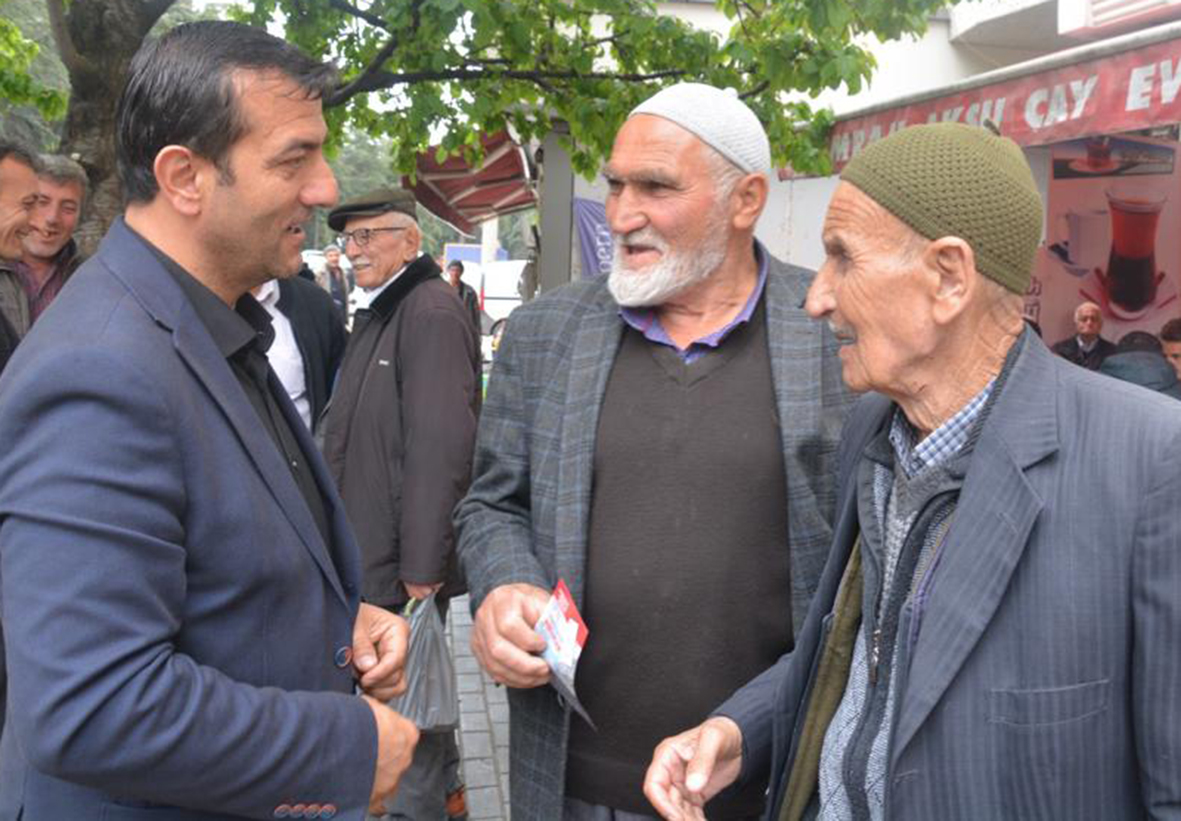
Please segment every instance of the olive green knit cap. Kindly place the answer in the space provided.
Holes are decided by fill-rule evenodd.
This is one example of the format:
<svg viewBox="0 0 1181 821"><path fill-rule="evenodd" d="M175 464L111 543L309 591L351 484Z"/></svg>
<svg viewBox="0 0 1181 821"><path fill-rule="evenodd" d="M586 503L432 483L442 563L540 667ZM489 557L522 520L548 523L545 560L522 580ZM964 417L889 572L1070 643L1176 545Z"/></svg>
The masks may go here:
<svg viewBox="0 0 1181 821"><path fill-rule="evenodd" d="M942 123L908 127L865 147L850 160L841 173L841 180L848 181L924 237L933 240L949 236L961 238L972 247L978 271L1010 290L1023 295L1029 286L1034 257L1041 235L1043 203L1024 155L1016 143L985 128L955 123Z"/></svg>

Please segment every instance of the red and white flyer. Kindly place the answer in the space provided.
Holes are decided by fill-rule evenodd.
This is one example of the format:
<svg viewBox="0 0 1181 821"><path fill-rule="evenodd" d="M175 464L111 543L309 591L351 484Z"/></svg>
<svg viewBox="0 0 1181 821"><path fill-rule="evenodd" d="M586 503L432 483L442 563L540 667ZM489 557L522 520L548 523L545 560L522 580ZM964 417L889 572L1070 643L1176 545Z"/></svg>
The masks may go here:
<svg viewBox="0 0 1181 821"><path fill-rule="evenodd" d="M588 635L588 628L580 615L564 580L559 580L534 629L547 643L542 655L551 670L551 683L566 702L594 729L594 724L575 694L574 683L577 664Z"/></svg>

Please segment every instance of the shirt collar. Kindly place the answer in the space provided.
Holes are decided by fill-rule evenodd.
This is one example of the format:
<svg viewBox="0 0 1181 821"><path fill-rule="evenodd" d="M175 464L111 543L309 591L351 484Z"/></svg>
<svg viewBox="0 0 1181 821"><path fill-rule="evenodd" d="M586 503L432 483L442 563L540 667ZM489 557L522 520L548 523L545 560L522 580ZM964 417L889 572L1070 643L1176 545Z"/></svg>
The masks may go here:
<svg viewBox="0 0 1181 821"><path fill-rule="evenodd" d="M387 289L405 272L409 265L404 265L392 276L382 284L371 289L360 288L355 299L357 309L366 309L370 308L375 300Z"/></svg>
<svg viewBox="0 0 1181 821"><path fill-rule="evenodd" d="M889 433L889 439L893 447L897 462L911 477L925 468L945 462L962 448L968 438L974 423L980 415L996 382L995 377L955 414L923 439L916 443L917 433L900 408L896 407Z"/></svg>
<svg viewBox="0 0 1181 821"><path fill-rule="evenodd" d="M259 286L258 293L253 295L258 303L267 308L273 308L277 303L280 297L278 284L276 280L272 279Z"/></svg>
<svg viewBox="0 0 1181 821"><path fill-rule="evenodd" d="M717 348L726 337L739 325L749 322L764 290L769 268L768 255L765 248L758 240L754 240L754 251L758 268L756 286L739 314L729 323L716 331L692 342L686 347L685 352L697 346ZM661 325L655 309L650 307L621 307L619 313L624 322L639 332L648 340L676 348L676 346Z"/></svg>
<svg viewBox="0 0 1181 821"><path fill-rule="evenodd" d="M253 343L258 345L264 354L273 340L274 333L269 314L249 292L240 297L233 310L210 290L185 270L181 265L128 226L128 230L150 249L180 287L221 353L227 359L244 350Z"/></svg>

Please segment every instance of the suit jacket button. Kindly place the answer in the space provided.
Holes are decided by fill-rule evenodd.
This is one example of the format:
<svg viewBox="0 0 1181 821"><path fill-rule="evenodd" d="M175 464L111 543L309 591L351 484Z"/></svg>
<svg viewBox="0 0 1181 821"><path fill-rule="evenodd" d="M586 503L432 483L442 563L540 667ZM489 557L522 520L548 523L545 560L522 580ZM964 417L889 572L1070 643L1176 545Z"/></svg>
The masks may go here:
<svg viewBox="0 0 1181 821"><path fill-rule="evenodd" d="M334 817L338 811L334 804L329 803L322 806L320 812L320 819L329 819Z"/></svg>
<svg viewBox="0 0 1181 821"><path fill-rule="evenodd" d="M336 652L334 658L335 663L338 668L344 668L348 667L352 659L352 651L350 647L346 646L341 646Z"/></svg>
<svg viewBox="0 0 1181 821"><path fill-rule="evenodd" d="M302 803L298 803L291 806L291 818L300 818L304 817L306 805Z"/></svg>
<svg viewBox="0 0 1181 821"><path fill-rule="evenodd" d="M304 818L309 819L318 819L320 814L321 805L314 803L309 803L304 811Z"/></svg>
<svg viewBox="0 0 1181 821"><path fill-rule="evenodd" d="M286 804L279 804L274 810L273 815L275 818L284 819L290 817L292 809L290 805Z"/></svg>

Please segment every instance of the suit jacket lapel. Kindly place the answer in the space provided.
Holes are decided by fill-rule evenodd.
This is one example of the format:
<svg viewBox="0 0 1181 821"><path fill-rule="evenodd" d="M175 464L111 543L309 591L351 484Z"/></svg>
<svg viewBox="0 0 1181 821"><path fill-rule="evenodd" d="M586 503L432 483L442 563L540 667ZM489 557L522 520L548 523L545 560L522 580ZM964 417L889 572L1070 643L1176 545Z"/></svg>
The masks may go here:
<svg viewBox="0 0 1181 821"><path fill-rule="evenodd" d="M937 559L923 611L920 635L912 652L907 683L892 749L892 758L897 759L946 691L991 621L1024 551L1043 503L1026 478L1025 471L1058 449L1055 374L1049 353L1037 338L1028 338L971 454L954 520Z"/></svg>
<svg viewBox="0 0 1181 821"><path fill-rule="evenodd" d="M618 308L604 288L582 316L574 335L566 386L559 454L559 488L569 489L558 498L555 515L556 564L558 575L566 580L575 602L582 606L589 511L593 478L593 465L597 426L608 380L623 332L623 323L618 314Z"/></svg>
<svg viewBox="0 0 1181 821"><path fill-rule="evenodd" d="M308 551L324 573L343 602L347 602L334 566L305 501L281 455L271 440L233 373L194 311L187 304L179 311L173 335L174 347L209 392L225 415L251 460Z"/></svg>
<svg viewBox="0 0 1181 821"><path fill-rule="evenodd" d="M99 253L108 258L108 267L161 326L171 330L174 347L223 412L251 460L308 551L324 573L343 602L348 604L335 568L320 534L287 466L270 439L227 362L179 287L152 252L119 219L113 226ZM314 448L308 449L309 438L300 435L299 426L291 424L312 463L317 461ZM324 478L317 465L316 478L322 483ZM293 417L284 410L290 424Z"/></svg>

